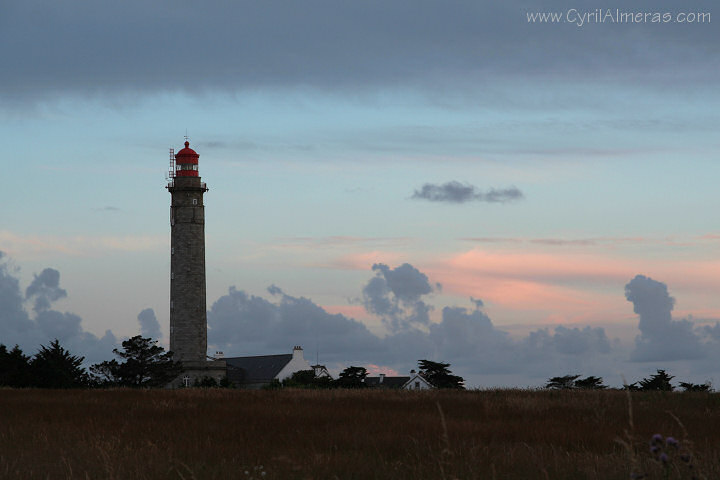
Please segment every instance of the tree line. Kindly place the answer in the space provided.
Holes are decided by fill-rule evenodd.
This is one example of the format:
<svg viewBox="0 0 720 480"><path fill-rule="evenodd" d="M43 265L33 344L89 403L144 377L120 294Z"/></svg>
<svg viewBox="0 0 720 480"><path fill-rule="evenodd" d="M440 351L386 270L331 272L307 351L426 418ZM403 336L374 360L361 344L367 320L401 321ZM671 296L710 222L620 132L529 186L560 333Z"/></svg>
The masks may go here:
<svg viewBox="0 0 720 480"><path fill-rule="evenodd" d="M113 349L113 353L119 358L92 365L88 372L82 365L84 357L73 355L61 345L56 338L48 346L42 345L37 353L31 357L24 354L17 345L9 351L5 345L0 344L0 386L16 387L59 388L124 387L163 387L182 372L182 365L172 360L172 354L156 344L158 342L138 335L122 342L122 349Z"/></svg>
<svg viewBox="0 0 720 480"><path fill-rule="evenodd" d="M91 365L88 371L82 367L84 357L73 355L55 339L48 346L42 345L35 355L29 357L16 345L10 350L0 343L0 386L14 387L57 388L128 387L164 387L182 372L182 364L173 360L171 352L167 352L154 340L138 335L122 342L122 349L113 349L113 353L119 358ZM367 388L366 380L368 373L364 367L351 366L344 369L336 379L316 376L313 370L298 371L286 380L271 383L268 388ZM464 379L450 372L450 363L436 362L424 359L418 361L419 374L437 389L465 389ZM602 377L590 376L583 378L579 375L567 375L549 378L544 388L560 390L600 390L608 388L603 382ZM659 368L655 374L622 388L633 391L675 391L676 387L670 381L676 377ZM709 383L699 384L679 381L678 388L685 392L709 392L713 389ZM227 381L218 383L211 379L198 379L195 386L205 387L216 386L230 386Z"/></svg>
<svg viewBox="0 0 720 480"><path fill-rule="evenodd" d="M584 378L580 378L580 375L566 375L564 376L552 377L546 382L545 389L574 390L593 390L606 389L602 377L591 376ZM623 389L634 391L675 391L676 387L670 382L674 377L662 369L658 369L655 374L636 382L624 385ZM684 392L708 392L712 391L711 385L707 382L703 384L697 384L690 382L679 382L679 387Z"/></svg>
<svg viewBox="0 0 720 480"><path fill-rule="evenodd" d="M10 350L0 343L0 386L20 388L28 387L43 388L154 387L164 387L182 372L182 364L173 360L171 352L167 352L154 340L138 335L122 342L122 349L112 349L117 358L90 366L88 372L82 365L84 357L73 355L55 339L47 346L42 345L34 356L25 355L17 345ZM293 387L298 388L366 388L365 380L368 374L364 367L351 366L342 371L337 379L316 376L313 370L298 371L285 381L272 383L269 388ZM464 378L452 374L447 363L420 360L418 373L436 388L464 389ZM218 383L210 377L196 380L194 387L231 387L226 379Z"/></svg>
<svg viewBox="0 0 720 480"><path fill-rule="evenodd" d="M366 381L368 374L367 369L363 367L351 366L344 369L339 375L337 379L332 379L328 377L316 377L314 370L304 370L296 372L289 378L280 382L273 382L267 388L346 388L357 389L368 388ZM418 374L430 383L433 387L441 389L465 389L463 378L452 373L449 368L451 364L423 359L418 361Z"/></svg>

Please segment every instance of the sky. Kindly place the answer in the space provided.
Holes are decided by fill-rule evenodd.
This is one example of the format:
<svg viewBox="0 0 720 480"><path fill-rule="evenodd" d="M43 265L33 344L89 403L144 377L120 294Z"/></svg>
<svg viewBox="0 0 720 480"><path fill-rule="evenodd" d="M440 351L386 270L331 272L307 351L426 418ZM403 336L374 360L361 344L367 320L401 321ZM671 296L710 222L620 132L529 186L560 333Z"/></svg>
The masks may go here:
<svg viewBox="0 0 720 480"><path fill-rule="evenodd" d="M635 381L664 368L683 382L720 382L720 226L713 209L720 203L718 151L720 40L711 1L633 1L587 7L581 2L446 0L343 1L327 0L100 2L0 2L0 104L5 202L0 212L0 344L18 344L30 354L54 338L91 363L108 359L124 338L143 333L167 347L169 324L169 194L165 188L170 148L181 149L186 135L199 156L199 171L210 190L205 196L209 350L231 356L289 353L294 345L335 372L349 365L366 366L371 373L406 374L421 358L446 362L473 387L542 386L549 377L570 374L602 376L610 386ZM536 15L555 13L558 21L541 22Z"/></svg>

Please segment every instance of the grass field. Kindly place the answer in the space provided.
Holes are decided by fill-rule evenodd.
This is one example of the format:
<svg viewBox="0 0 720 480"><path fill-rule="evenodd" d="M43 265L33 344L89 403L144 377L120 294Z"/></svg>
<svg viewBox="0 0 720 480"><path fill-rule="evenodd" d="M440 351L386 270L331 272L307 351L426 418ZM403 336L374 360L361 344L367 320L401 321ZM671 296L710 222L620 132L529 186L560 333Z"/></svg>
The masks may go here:
<svg viewBox="0 0 720 480"><path fill-rule="evenodd" d="M407 392L330 390L326 391L294 390L264 391L220 390L24 390L0 389L0 479L383 479L628 479L644 473L649 478L720 478L720 394L632 393L632 409L628 409L628 394L616 391L528 391L520 390ZM656 433L677 438L681 447L665 446L655 454L650 453L650 438ZM669 457L665 464L655 458L664 452ZM633 428L628 416L632 410Z"/></svg>

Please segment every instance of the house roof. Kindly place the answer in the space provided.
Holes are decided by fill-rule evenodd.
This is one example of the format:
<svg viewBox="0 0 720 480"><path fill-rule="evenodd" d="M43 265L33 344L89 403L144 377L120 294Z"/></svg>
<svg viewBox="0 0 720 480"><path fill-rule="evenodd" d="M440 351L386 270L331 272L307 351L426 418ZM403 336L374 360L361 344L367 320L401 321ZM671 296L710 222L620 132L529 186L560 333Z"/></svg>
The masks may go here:
<svg viewBox="0 0 720 480"><path fill-rule="evenodd" d="M407 376L395 377L385 376L382 382L380 382L380 377L365 377L365 383L368 387L381 388L401 388L409 381L411 377Z"/></svg>
<svg viewBox="0 0 720 480"><path fill-rule="evenodd" d="M253 356L243 357L229 357L224 359L227 365L227 376L229 381L236 383L267 383L272 381L280 372L293 358L293 354L280 354L276 355Z"/></svg>

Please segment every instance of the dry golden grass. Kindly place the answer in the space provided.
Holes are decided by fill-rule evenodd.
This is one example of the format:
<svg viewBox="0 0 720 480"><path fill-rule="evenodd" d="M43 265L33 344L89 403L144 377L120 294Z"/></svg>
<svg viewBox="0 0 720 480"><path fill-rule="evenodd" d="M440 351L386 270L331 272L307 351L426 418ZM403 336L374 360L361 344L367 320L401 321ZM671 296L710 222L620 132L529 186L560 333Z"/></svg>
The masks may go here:
<svg viewBox="0 0 720 480"><path fill-rule="evenodd" d="M674 457L665 467L651 457L647 443L653 434L671 435L692 448L694 471L701 471L699 478L720 478L720 458L717 452L720 421L720 394L633 393L634 428L629 430L627 397L624 392L499 390L468 392L313 391L303 390L259 391L223 390L71 390L65 391L1 389L0 394L0 479L370 479L628 479L632 473L648 473L650 478L692 478L686 464Z"/></svg>

